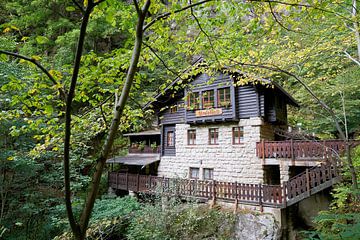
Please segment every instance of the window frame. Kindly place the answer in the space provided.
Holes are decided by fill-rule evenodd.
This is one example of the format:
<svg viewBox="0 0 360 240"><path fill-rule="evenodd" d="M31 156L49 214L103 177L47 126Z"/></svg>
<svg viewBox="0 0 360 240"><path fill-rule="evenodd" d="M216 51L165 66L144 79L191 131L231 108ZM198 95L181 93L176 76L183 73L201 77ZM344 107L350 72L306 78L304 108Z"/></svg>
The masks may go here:
<svg viewBox="0 0 360 240"><path fill-rule="evenodd" d="M200 109L200 92L188 92L187 97L187 110L196 110Z"/></svg>
<svg viewBox="0 0 360 240"><path fill-rule="evenodd" d="M217 89L217 107L219 107L230 108L232 103L231 100L231 91L230 87L223 87L225 88L221 88ZM221 99L221 93L223 93L223 95L224 99ZM228 94L228 95L226 94L227 92ZM227 103L229 104L226 104Z"/></svg>
<svg viewBox="0 0 360 240"><path fill-rule="evenodd" d="M202 109L208 109L215 108L215 89L212 89L208 90L202 91ZM211 93L213 94L210 94Z"/></svg>
<svg viewBox="0 0 360 240"><path fill-rule="evenodd" d="M166 136L167 138L166 147L169 148L175 147L175 132L173 131L167 131ZM172 135L172 138L169 138L169 135ZM171 141L168 140L171 139Z"/></svg>
<svg viewBox="0 0 360 240"><path fill-rule="evenodd" d="M236 126L238 127L233 127L232 130L232 144L235 145L239 145L243 143L244 139L244 128L241 126ZM238 134L239 134L236 138L235 133L236 132L235 129L238 129Z"/></svg>
<svg viewBox="0 0 360 240"><path fill-rule="evenodd" d="M203 179L206 180L214 180L214 168L203 168ZM207 171L209 171L209 178L206 178L206 174L204 173Z"/></svg>
<svg viewBox="0 0 360 240"><path fill-rule="evenodd" d="M208 135L209 133L208 138L208 144L211 145L218 145L219 143L219 128L209 128ZM211 134L212 136L212 131L215 131L213 132L214 134L214 141L212 142L211 138L212 140Z"/></svg>
<svg viewBox="0 0 360 240"><path fill-rule="evenodd" d="M192 179L199 179L200 177L200 168L196 167L190 167L189 170L189 178ZM196 170L197 172L197 177L193 177L193 170Z"/></svg>
<svg viewBox="0 0 360 240"><path fill-rule="evenodd" d="M187 132L188 145L196 145L196 129L188 129Z"/></svg>

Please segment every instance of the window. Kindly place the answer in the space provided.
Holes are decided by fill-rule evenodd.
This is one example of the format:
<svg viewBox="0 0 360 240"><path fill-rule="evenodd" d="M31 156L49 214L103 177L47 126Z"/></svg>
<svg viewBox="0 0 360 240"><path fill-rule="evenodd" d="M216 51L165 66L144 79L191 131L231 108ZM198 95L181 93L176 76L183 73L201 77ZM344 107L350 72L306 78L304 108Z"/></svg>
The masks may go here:
<svg viewBox="0 0 360 240"><path fill-rule="evenodd" d="M200 108L200 104L199 93L197 92L189 92L188 95L188 99L187 103L188 107L187 105L188 110L195 110Z"/></svg>
<svg viewBox="0 0 360 240"><path fill-rule="evenodd" d="M218 96L218 107L229 107L231 106L230 89L229 87L220 89L217 90Z"/></svg>
<svg viewBox="0 0 360 240"><path fill-rule="evenodd" d="M203 171L203 176L204 180L212 180L213 178L213 169L211 168L204 168Z"/></svg>
<svg viewBox="0 0 360 240"><path fill-rule="evenodd" d="M175 113L179 110L178 109L177 105L174 105L170 107L170 113Z"/></svg>
<svg viewBox="0 0 360 240"><path fill-rule="evenodd" d="M195 145L196 143L196 131L195 129L191 129L189 130L188 131L188 145Z"/></svg>
<svg viewBox="0 0 360 240"><path fill-rule="evenodd" d="M214 145L218 144L218 128L212 128L210 129L209 130L209 143L210 145Z"/></svg>
<svg viewBox="0 0 360 240"><path fill-rule="evenodd" d="M199 168L190 168L190 178L193 179L198 179L199 177Z"/></svg>
<svg viewBox="0 0 360 240"><path fill-rule="evenodd" d="M240 144L244 139L243 134L244 136L243 127L233 127L233 132L232 130L233 138L233 144Z"/></svg>
<svg viewBox="0 0 360 240"><path fill-rule="evenodd" d="M209 91L204 91L202 94L202 108L213 108L215 107L214 100L214 90L207 90Z"/></svg>
<svg viewBox="0 0 360 240"><path fill-rule="evenodd" d="M174 147L175 145L174 132L172 131L168 131L167 134L167 146L170 147Z"/></svg>

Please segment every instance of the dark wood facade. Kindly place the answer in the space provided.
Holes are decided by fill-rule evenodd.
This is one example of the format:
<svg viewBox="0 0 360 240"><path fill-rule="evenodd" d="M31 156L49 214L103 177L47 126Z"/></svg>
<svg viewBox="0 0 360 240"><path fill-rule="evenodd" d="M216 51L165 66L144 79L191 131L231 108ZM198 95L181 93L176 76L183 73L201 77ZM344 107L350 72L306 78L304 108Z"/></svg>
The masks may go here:
<svg viewBox="0 0 360 240"><path fill-rule="evenodd" d="M269 85L270 81L266 80L262 83L254 84L249 84L237 86L237 78L220 72L217 76L210 77L207 73L202 73L197 76L185 87L179 90L174 94L169 90L162 95L157 96L157 100L152 104L159 118L159 123L162 127L162 155L175 155L175 146L168 146L167 139L168 131L175 131L175 124L183 123L192 124L198 124L222 122L235 122L244 119L255 117L261 117L268 123L279 125L287 125L287 104L298 106L296 102L278 85ZM195 105L191 104L194 99Z"/></svg>

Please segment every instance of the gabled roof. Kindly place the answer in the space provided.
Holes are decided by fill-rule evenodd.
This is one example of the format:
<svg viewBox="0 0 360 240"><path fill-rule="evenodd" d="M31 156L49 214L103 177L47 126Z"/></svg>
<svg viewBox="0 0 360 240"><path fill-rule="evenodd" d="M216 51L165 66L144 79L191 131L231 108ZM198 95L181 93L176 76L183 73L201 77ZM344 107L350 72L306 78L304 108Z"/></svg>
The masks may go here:
<svg viewBox="0 0 360 240"><path fill-rule="evenodd" d="M299 103L281 86L277 83L269 79L259 78L259 82L261 82L268 85L272 85L278 90L282 93L284 94L288 101L288 103L296 107L300 107ZM154 103L161 97L166 95L171 89L171 88L179 82L184 80L183 78L178 77L167 86L166 87L162 92L158 92L158 93L154 95L155 101L149 101L144 107L144 109L148 108ZM201 57L195 61L191 66L192 67L193 67L200 64L204 62L204 59ZM188 84L192 82L196 76L191 77L193 78L188 78ZM237 74L246 75L245 73L239 71L235 71ZM182 73L184 73L188 72L190 68L189 68ZM229 69L228 67L224 67L224 69Z"/></svg>

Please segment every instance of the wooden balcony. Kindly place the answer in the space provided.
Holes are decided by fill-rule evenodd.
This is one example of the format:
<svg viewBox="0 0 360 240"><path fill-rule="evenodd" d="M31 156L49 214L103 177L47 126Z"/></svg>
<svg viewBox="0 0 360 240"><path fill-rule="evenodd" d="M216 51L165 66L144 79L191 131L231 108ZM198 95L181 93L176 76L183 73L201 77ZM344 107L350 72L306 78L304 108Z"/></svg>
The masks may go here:
<svg viewBox="0 0 360 240"><path fill-rule="evenodd" d="M129 147L129 150L128 148L129 153L140 154L144 153L145 154L161 153L160 152L160 146L158 146L155 148L153 148L149 146L145 146L143 149L138 147Z"/></svg>
<svg viewBox="0 0 360 240"><path fill-rule="evenodd" d="M257 143L257 147L256 148L258 157L264 159L274 158L277 159L305 160L318 161L336 159L343 153L345 149L345 145L344 141L340 140L309 141L300 141L296 140L284 141L262 141ZM353 146L360 144L360 141L350 141Z"/></svg>

